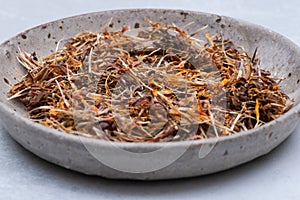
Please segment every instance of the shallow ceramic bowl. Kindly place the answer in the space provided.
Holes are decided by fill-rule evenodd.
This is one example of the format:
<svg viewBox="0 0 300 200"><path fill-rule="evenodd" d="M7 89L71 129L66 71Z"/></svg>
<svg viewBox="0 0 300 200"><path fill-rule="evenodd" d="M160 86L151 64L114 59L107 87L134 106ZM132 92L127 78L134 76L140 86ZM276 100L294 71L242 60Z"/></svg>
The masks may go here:
<svg viewBox="0 0 300 200"><path fill-rule="evenodd" d="M110 178L150 180L179 178L197 176L222 171L252 160L269 152L285 140L295 128L299 120L300 72L300 51L298 47L286 38L265 28L232 18L197 12L174 10L162 10L144 9L142 10L127 10L109 11L87 14L59 20L39 26L24 32L3 43L0 47L0 76L1 86L0 105L1 119L6 129L15 140L31 152L44 159L61 166L90 175L97 175ZM281 117L259 128L218 139L210 139L206 140L164 143L113 143L70 135L60 131L51 129L30 121L23 105L15 101L7 101L7 92L11 86L7 83L14 84L20 80L20 75L25 73L24 69L18 64L16 57L19 52L19 48L28 52L36 52L38 56L44 56L54 51L59 40L73 37L76 33L84 31L98 31L108 23L111 29L118 29L124 25L137 28L149 25L145 21L146 17L156 22L173 23L180 27L193 22L195 23L186 29L190 33L207 24L209 25L207 30L212 34L222 32L225 38L230 38L236 43L244 47L250 52L254 52L255 48L259 47L259 57L261 61L261 66L271 71L274 75L286 78L282 81L281 86L285 92L295 99L295 106ZM198 37L203 37L200 33Z"/></svg>

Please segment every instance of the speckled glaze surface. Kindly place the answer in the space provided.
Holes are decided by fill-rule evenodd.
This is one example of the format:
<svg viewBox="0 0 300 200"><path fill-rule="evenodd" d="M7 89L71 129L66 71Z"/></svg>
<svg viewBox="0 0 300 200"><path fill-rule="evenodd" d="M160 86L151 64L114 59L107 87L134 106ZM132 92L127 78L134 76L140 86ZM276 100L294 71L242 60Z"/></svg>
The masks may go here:
<svg viewBox="0 0 300 200"><path fill-rule="evenodd" d="M252 160L269 152L285 140L293 131L299 121L300 99L300 49L286 38L262 27L238 20L222 16L197 12L174 10L162 10L144 9L142 10L127 10L109 11L87 14L59 20L33 28L14 37L0 46L0 76L1 86L0 105L1 119L5 127L13 138L25 148L44 159L61 166L90 175L97 175L108 178L150 180L167 179L198 176L213 173L234 167ZM90 153L89 148L98 149L104 154L112 158L117 166L127 165L126 159L112 149L116 147L132 152L150 152L165 147L167 143L117 143L113 145L109 142L74 136L36 124L28 119L24 107L16 101L7 101L7 92L11 86L7 83L13 84L20 80L25 71L17 62L16 56L19 52L19 48L28 52L36 52L38 56L44 56L54 51L59 41L69 38L82 31L99 31L109 22L108 26L113 30L118 29L124 25L128 25L133 28L147 26L145 18L164 23L175 23L179 28L194 21L192 26L187 27L187 32L192 32L207 24L209 25L207 30L212 34L221 32L225 37L230 38L236 43L244 47L251 53L259 46L259 57L263 67L271 71L273 75L286 78L280 83L285 92L295 99L294 107L278 119L256 129L230 136L219 138L217 142L211 139L198 141L168 143L169 152L182 148L187 149L177 160L158 170L138 173L113 168L106 165ZM211 152L203 158L199 158L199 149L204 145L210 144L214 146ZM152 162L159 162L165 158L160 157Z"/></svg>

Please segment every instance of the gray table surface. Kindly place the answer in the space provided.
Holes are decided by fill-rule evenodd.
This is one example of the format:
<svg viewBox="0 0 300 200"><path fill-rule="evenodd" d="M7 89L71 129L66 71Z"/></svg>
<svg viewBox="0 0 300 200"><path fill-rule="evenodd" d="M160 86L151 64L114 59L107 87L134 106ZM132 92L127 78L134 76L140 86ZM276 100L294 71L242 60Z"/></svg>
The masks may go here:
<svg viewBox="0 0 300 200"><path fill-rule="evenodd" d="M291 137L271 153L252 162L228 171L212 175L201 177L179 180L151 182L120 181L103 179L98 177L90 177L61 168L47 162L33 155L24 149L10 138L6 130L5 131L0 124L0 199L45 199L49 200L58 199L153 199L219 199L223 200L230 199L300 199L300 191L299 187L300 181L300 130L299 126ZM232 0L228 1L214 0L164 0L158 1L152 0L97 0L54 0L48 1L28 0L24 1L18 0L0 0L0 22L1 26L0 37L1 43L18 33L36 25L64 17L95 11L114 9L133 8L168 8L194 10L220 14L238 18L262 25L281 33L300 46L300 1L294 0Z"/></svg>

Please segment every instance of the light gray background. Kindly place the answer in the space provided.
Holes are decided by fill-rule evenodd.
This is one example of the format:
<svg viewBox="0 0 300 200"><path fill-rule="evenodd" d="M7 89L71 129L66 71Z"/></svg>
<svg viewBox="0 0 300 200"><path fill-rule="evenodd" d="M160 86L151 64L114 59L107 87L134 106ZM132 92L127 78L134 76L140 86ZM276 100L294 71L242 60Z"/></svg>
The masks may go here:
<svg viewBox="0 0 300 200"><path fill-rule="evenodd" d="M245 199L300 199L300 142L300 130L299 126L292 136L278 148L268 155L232 170L208 176L181 180L154 182L117 181L104 179L97 177L90 177L66 170L42 160L25 150L11 139L0 124L0 199L25 199L31 200L35 199L48 200L60 199L64 200L97 199L204 199L224 200ZM133 8L163 8L184 9L208 12L235 17L265 26L278 32L289 38L300 46L300 1L296 0L227 0L154 0L150 1L142 0L55 0L48 1L36 0L0 0L0 22L1 26L0 37L0 43L22 31L45 22L82 13L112 9Z"/></svg>

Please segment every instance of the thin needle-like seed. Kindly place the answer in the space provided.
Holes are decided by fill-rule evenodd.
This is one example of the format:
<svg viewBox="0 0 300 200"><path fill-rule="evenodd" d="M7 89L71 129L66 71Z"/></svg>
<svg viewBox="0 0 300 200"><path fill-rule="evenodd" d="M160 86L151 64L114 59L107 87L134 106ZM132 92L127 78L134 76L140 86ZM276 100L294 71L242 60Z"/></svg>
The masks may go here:
<svg viewBox="0 0 300 200"><path fill-rule="evenodd" d="M62 98L64 102L67 107L70 107L70 105L66 99L63 91L58 81L56 79L55 81L61 94Z"/></svg>

